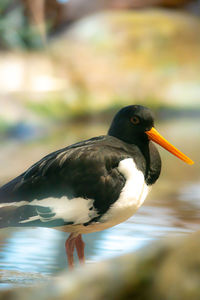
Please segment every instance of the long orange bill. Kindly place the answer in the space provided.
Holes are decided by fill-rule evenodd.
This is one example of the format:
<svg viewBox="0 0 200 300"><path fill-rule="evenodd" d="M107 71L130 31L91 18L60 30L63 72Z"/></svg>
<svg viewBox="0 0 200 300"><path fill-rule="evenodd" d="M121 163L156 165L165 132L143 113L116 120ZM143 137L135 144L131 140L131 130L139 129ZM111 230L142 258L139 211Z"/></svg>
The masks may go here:
<svg viewBox="0 0 200 300"><path fill-rule="evenodd" d="M148 135L149 139L150 139L164 148L168 151L172 153L172 154L176 156L185 162L191 165L195 163L194 162L179 150L171 144L164 138L162 137L154 127L152 127L152 129L148 131L144 132Z"/></svg>

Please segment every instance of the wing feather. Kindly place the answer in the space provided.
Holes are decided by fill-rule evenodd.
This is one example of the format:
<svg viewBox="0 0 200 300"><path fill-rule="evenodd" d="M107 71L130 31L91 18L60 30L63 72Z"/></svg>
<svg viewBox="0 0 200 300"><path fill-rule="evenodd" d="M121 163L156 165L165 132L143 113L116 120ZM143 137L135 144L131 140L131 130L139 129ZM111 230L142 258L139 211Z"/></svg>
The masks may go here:
<svg viewBox="0 0 200 300"><path fill-rule="evenodd" d="M70 209L70 204L73 199L83 199L82 205L86 214L85 218L87 225L92 220L96 219L107 211L110 206L116 201L125 182L124 178L117 168L120 160L127 157L126 151L122 154L119 145L113 150L112 143L107 143L105 137L99 137L70 146L52 153L46 156L32 166L25 172L0 188L0 227L13 226L39 226L52 227L76 223L76 220L72 218L69 220L59 217L58 208L55 210L53 206L31 205L35 201L42 201L45 199L54 199L53 205L57 205L62 197L66 197L68 207L65 208L65 204L63 201L63 209ZM92 207L89 201L93 201ZM82 209L77 206L77 210ZM78 214L73 211L74 215Z"/></svg>

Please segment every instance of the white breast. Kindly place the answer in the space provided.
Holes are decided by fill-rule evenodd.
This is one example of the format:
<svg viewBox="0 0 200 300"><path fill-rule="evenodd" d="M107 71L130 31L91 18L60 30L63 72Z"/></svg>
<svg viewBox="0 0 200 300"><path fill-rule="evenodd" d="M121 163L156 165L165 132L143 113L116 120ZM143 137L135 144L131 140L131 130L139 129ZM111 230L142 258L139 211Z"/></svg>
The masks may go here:
<svg viewBox="0 0 200 300"><path fill-rule="evenodd" d="M128 158L123 160L119 163L118 169L124 176L126 180L126 183L122 191L121 191L119 199L112 205L108 211L100 220L102 222L111 222L117 224L124 221L133 215L137 210L143 203L148 193L149 189L145 182L143 173L139 170L137 168L132 158Z"/></svg>

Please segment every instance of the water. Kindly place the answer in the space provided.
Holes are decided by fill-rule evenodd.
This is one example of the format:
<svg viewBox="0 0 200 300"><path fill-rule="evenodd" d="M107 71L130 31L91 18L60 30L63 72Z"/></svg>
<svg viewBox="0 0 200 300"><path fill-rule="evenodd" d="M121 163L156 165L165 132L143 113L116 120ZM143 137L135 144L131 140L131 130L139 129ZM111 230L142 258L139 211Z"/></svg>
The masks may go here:
<svg viewBox="0 0 200 300"><path fill-rule="evenodd" d="M90 263L119 255L130 251L134 251L156 239L172 236L186 235L200 228L199 210L200 206L200 178L199 167L200 125L198 120L180 119L162 122L156 127L160 132L195 161L195 166L188 166L164 150L159 149L162 156L163 166L161 177L153 187L145 203L134 216L125 222L105 231L86 235L83 237L86 244L86 262ZM53 229L39 228L8 228L0 231L0 288L29 285L46 280L52 276L67 268L64 244L68 234ZM102 134L106 131L107 123L95 123L91 120L83 123L69 124L64 128L52 129L45 139L20 142L15 139L8 139L2 142L0 159L1 171L0 181L3 183L20 173L31 164L49 152L81 139Z"/></svg>

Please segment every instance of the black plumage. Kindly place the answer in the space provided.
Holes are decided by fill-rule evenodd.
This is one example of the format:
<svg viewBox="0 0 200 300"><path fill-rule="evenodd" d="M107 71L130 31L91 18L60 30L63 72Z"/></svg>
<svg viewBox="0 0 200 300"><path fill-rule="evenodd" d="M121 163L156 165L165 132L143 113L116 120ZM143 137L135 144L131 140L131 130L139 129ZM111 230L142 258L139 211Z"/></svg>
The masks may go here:
<svg viewBox="0 0 200 300"><path fill-rule="evenodd" d="M142 171L146 184L151 185L156 181L159 176L161 167L161 163L159 154L155 146L149 140L145 132L153 127L153 117L149 109L141 106L128 106L119 111L115 117L111 125L107 135L93 138L82 142L77 143L47 155L19 176L0 188L0 215L0 227L15 226L38 226L53 227L74 224L71 220L65 220L61 218L55 218L55 213L49 208L45 206L35 205L28 205L36 199L40 200L51 197L57 199L65 196L72 201L78 197L94 200L93 206L88 209L95 209L97 214L83 224L86 226L99 220L117 200L125 184L126 180L123 174L119 172L118 165L124 159L129 158L133 158L138 170ZM23 221L35 216L39 216L41 218L26 222ZM19 206L15 203L25 201L24 205Z"/></svg>

